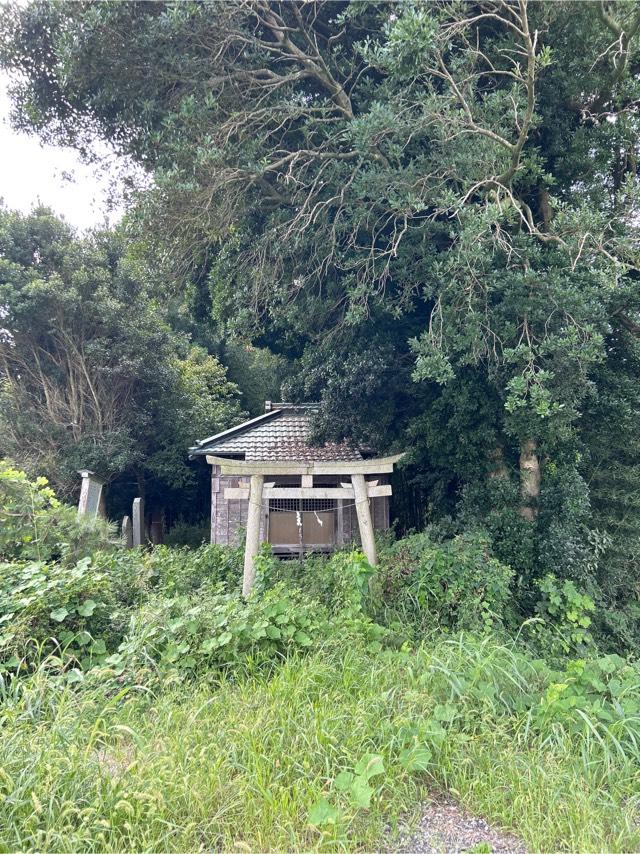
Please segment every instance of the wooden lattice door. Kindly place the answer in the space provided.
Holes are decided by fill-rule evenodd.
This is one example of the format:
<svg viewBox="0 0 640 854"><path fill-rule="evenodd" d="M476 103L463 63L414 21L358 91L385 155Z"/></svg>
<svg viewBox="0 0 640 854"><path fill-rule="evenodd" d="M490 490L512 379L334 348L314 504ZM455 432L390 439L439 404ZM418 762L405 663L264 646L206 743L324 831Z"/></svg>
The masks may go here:
<svg viewBox="0 0 640 854"><path fill-rule="evenodd" d="M335 501L324 499L271 499L269 505L268 541L273 545L332 547L336 541Z"/></svg>

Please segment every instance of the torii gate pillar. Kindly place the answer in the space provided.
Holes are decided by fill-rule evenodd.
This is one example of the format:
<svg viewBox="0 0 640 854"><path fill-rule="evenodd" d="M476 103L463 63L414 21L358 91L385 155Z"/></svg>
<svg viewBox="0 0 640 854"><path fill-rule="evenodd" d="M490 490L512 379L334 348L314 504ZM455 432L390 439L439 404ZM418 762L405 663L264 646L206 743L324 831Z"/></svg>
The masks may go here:
<svg viewBox="0 0 640 854"><path fill-rule="evenodd" d="M352 474L351 479L354 489L356 510L358 521L362 547L367 559L371 566L377 566L377 558L373 524L371 514L367 484L363 474Z"/></svg>
<svg viewBox="0 0 640 854"><path fill-rule="evenodd" d="M254 584L256 572L254 562L255 556L259 553L260 543L260 523L262 512L262 498L264 479L264 474L252 474L250 482L247 521L243 582L243 596L248 596Z"/></svg>

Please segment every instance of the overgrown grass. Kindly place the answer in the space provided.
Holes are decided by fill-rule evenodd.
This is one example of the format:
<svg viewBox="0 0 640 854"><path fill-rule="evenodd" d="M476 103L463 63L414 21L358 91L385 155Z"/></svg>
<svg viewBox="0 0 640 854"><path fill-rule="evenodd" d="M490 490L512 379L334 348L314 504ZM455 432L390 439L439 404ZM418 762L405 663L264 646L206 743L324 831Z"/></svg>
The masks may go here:
<svg viewBox="0 0 640 854"><path fill-rule="evenodd" d="M64 851L221 849L228 850L379 849L387 840L385 824L395 830L400 820L412 821L427 795L444 787L472 810L519 833L532 850L627 851L640 848L637 793L640 789L640 747L633 738L616 739L615 729L598 724L574 730L558 723L541 725L536 706L549 680L531 660L495 639L457 638L412 652L390 651L375 654L355 644L332 645L309 656L289 659L267 674L250 670L233 680L169 687L153 695L139 687L106 695L103 683L78 690L53 681L44 668L6 688L0 713L0 850L31 849ZM340 771L351 771L367 753L381 758L385 770L369 781L374 790L370 809L356 808L334 782ZM322 797L335 811L331 822L311 826L310 813ZM419 748L429 760L417 770L406 763L406 746Z"/></svg>
<svg viewBox="0 0 640 854"><path fill-rule="evenodd" d="M620 851L640 850L640 666L617 655L602 655L588 629L595 603L571 582L543 578L533 618L521 625L512 608L512 570L494 560L482 534L466 534L444 544L419 535L385 546L377 574L360 552L344 552L299 563L277 561L265 550L257 559L256 591L246 602L239 593L242 551L218 546L124 551L99 538L103 552L76 531L76 511L59 507L48 490L12 470L5 472L5 561L0 571L0 851L378 850L392 844L399 826L418 816L424 799L444 789L472 810L521 835L531 850ZM46 518L55 530L71 531L63 542L41 536Z"/></svg>

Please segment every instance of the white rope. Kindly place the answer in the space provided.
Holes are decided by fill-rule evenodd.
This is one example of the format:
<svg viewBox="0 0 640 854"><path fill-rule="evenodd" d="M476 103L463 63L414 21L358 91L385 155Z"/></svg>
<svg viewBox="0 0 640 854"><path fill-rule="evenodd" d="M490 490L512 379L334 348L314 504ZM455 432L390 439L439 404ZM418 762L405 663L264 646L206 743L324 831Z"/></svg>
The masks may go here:
<svg viewBox="0 0 640 854"><path fill-rule="evenodd" d="M269 510L274 513L280 512L297 513L311 513L318 514L316 513L337 512L340 508L335 507L318 510L299 510L294 508L290 509L286 508L269 508L268 503L264 503L259 506ZM347 509L356 506L357 502L352 502L344 505L341 509ZM270 499L273 500L288 500L286 499Z"/></svg>
<svg viewBox="0 0 640 854"><path fill-rule="evenodd" d="M269 508L270 501L307 500L318 500L337 501L342 499L285 499L271 498L266 501L258 502L254 501L249 498L247 504L264 509L269 509L270 512L278 512L311 513L317 514L319 512L323 513L328 512L336 512L340 509L344 510L355 506L359 503L368 503L370 499L366 498L343 504L341 508L337 507L331 507L320 510L300 510L296 508ZM318 520L322 525L322 522L319 518Z"/></svg>

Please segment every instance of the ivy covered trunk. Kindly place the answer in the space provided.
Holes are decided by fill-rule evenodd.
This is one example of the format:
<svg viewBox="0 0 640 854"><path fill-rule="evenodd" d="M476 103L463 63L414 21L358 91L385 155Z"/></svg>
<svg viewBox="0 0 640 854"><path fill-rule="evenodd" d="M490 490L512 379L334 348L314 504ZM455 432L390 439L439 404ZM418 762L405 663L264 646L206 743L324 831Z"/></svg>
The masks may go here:
<svg viewBox="0 0 640 854"><path fill-rule="evenodd" d="M535 439L528 439L521 444L519 461L520 477L520 488L521 502L520 513L523 518L529 521L534 521L537 516L541 481L540 463L537 451L537 443Z"/></svg>

